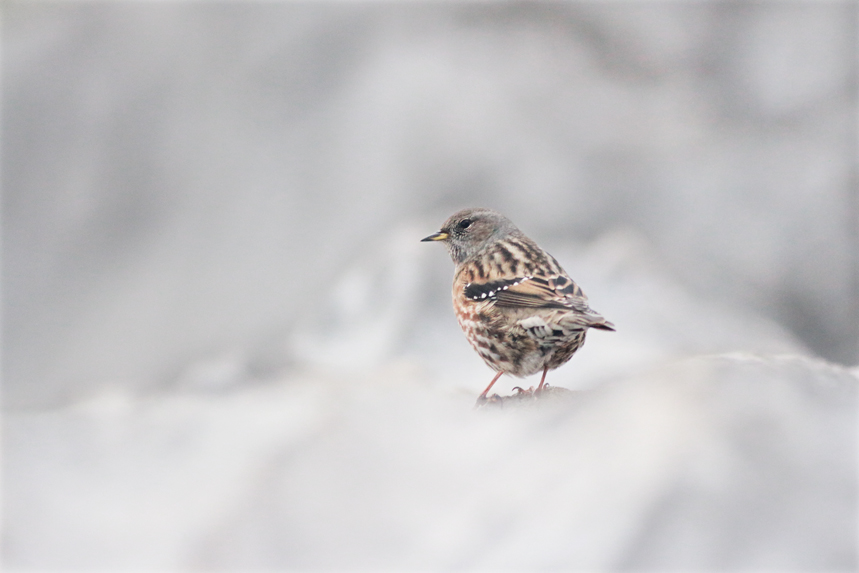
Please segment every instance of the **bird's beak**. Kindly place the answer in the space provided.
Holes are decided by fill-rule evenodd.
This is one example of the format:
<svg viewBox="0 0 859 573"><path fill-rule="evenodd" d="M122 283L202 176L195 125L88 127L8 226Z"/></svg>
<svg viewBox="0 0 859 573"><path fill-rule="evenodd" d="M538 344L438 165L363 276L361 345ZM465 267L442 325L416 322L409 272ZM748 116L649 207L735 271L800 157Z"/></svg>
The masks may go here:
<svg viewBox="0 0 859 573"><path fill-rule="evenodd" d="M421 240L421 242L436 241L444 241L449 237L448 233L440 231L433 234Z"/></svg>

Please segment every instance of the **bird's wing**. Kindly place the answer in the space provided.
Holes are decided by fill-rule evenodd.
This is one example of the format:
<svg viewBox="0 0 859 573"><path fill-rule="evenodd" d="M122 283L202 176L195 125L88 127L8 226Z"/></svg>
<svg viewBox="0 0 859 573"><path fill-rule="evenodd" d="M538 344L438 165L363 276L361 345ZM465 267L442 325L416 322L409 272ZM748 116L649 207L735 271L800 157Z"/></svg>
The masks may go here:
<svg viewBox="0 0 859 573"><path fill-rule="evenodd" d="M534 308L549 308L582 310L587 309L587 300L578 285L566 276L561 275L548 278L528 276L469 283L465 287L465 295L474 301L487 300L494 302L496 306L503 307Z"/></svg>
<svg viewBox="0 0 859 573"><path fill-rule="evenodd" d="M464 293L466 297L475 301L479 301L488 300L496 302L500 293L504 293L516 288L525 282L532 280L532 276L518 277L479 282L471 282L466 284L464 288Z"/></svg>
<svg viewBox="0 0 859 573"><path fill-rule="evenodd" d="M575 282L564 276L557 276L549 278L532 277L513 286L497 293L496 306L503 307L547 308L568 309L584 312L588 309L587 300L581 290Z"/></svg>
<svg viewBox="0 0 859 573"><path fill-rule="evenodd" d="M492 302L497 308L541 310L565 310L566 312L554 315L559 327L565 326L577 331L587 327L614 330L614 325L590 308L586 297L579 286L571 279L563 274L547 278L529 276L476 283L468 283L465 287L465 295L472 300Z"/></svg>

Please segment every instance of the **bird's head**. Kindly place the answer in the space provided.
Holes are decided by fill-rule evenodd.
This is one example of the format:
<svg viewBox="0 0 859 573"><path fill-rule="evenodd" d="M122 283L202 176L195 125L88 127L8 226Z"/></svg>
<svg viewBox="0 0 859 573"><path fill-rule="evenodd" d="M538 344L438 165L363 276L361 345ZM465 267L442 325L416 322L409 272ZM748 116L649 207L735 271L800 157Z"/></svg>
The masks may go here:
<svg viewBox="0 0 859 573"><path fill-rule="evenodd" d="M447 247L451 257L456 264L460 264L482 250L486 245L519 231L511 221L499 213L486 208L472 208L459 211L447 219L438 232L426 237L421 241L438 241L444 243Z"/></svg>

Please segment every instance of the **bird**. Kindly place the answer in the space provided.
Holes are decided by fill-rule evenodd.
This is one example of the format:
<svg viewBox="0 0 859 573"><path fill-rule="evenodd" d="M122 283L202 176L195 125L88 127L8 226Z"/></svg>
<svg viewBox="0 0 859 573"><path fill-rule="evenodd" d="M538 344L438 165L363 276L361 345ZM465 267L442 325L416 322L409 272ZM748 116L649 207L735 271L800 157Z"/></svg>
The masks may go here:
<svg viewBox="0 0 859 573"><path fill-rule="evenodd" d="M421 242L439 242L445 245L455 266L452 290L453 307L457 320L469 343L496 375L477 399L477 406L485 402L490 390L503 374L523 378L542 371L540 383L533 393L536 397L543 391L547 373L566 363L583 344L588 328L615 331L615 325L589 307L586 295L554 258L523 233L504 215L488 208L471 208L458 211L445 221L438 232L423 238Z"/></svg>

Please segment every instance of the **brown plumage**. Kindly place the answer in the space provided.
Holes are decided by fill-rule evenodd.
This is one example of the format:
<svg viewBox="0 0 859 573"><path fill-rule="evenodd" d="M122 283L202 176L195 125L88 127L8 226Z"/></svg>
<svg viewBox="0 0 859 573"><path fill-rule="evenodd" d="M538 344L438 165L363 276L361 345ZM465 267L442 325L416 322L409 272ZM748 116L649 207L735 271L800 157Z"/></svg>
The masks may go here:
<svg viewBox="0 0 859 573"><path fill-rule="evenodd" d="M488 209L466 209L453 214L442 226L440 231L421 240L444 242L455 264L452 294L455 315L469 342L487 364L498 373L479 397L478 402L485 399L490 389L502 374L524 377L542 371L542 377L537 392L542 390L547 372L565 364L584 343L587 328L594 328L614 331L614 325L588 306L587 298L577 284L569 277L556 260L525 235L507 217Z"/></svg>

